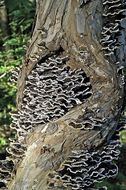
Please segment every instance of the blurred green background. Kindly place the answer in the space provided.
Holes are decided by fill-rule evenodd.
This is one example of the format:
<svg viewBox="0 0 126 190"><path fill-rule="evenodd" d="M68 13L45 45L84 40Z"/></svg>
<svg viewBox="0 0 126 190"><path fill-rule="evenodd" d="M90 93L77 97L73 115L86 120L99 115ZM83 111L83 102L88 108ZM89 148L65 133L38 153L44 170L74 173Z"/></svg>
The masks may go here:
<svg viewBox="0 0 126 190"><path fill-rule="evenodd" d="M16 84L10 82L11 72L16 68L14 67L18 67L22 64L25 54L27 45L31 36L32 30L35 14L35 0L0 0L0 153L4 151L8 143L8 138L13 135L8 126L11 122L11 118L9 114L11 111L15 111L16 101L15 103L16 91Z"/></svg>
<svg viewBox="0 0 126 190"><path fill-rule="evenodd" d="M35 0L0 0L0 159L4 158L6 153L5 149L8 144L8 138L14 134L9 128L9 124L11 123L11 118L9 113L16 110L16 104L15 100L16 94L16 84L10 82L11 73L17 65L19 67L23 61L28 43L31 36L35 15ZM101 183L96 184L97 187L106 185L108 188L108 190L126 190L126 133L126 129L120 133L120 139L124 144L121 150L121 154L118 162L119 170L119 175L114 179L107 180Z"/></svg>

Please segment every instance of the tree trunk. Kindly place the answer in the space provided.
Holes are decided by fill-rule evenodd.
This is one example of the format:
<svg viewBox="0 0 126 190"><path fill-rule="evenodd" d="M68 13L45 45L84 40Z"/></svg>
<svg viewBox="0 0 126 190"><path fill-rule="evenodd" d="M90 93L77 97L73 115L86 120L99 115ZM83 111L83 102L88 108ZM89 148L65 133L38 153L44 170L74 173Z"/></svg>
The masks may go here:
<svg viewBox="0 0 126 190"><path fill-rule="evenodd" d="M17 115L12 117L17 117L16 124L12 124L12 128L16 128L18 139L17 141L19 146L14 146L14 142L10 143L9 153L11 154L14 161L20 160L16 166L16 174L8 185L8 190L29 190L33 189L38 190L55 189L53 190L68 189L92 189L95 181L98 181L106 177L112 177L116 174L117 170L116 166L113 162L118 155L117 144L114 140L110 141L117 128L122 111L124 92L123 77L123 68L125 60L125 41L119 36L125 36L124 29L125 23L120 27L123 21L123 0L116 3L112 2L99 0L91 1L66 0L62 1L58 0L38 0L36 9L37 15L36 23L35 27L22 69L18 78L18 84L17 103L18 111ZM23 159L17 159L21 157L23 151ZM120 20L116 20L119 15ZM116 28L120 32L115 32ZM120 57L118 52L122 53ZM117 49L117 43L119 44Z"/></svg>
<svg viewBox="0 0 126 190"><path fill-rule="evenodd" d="M8 21L7 12L5 4L5 1L4 0L0 0L0 24L2 35L3 38L8 37L9 34L8 29Z"/></svg>

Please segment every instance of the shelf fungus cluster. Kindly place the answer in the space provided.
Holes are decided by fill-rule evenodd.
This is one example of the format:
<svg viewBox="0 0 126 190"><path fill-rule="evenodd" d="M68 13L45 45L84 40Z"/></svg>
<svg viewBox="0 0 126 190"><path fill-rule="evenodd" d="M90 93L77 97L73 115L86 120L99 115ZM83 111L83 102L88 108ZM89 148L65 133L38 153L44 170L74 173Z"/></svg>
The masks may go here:
<svg viewBox="0 0 126 190"><path fill-rule="evenodd" d="M121 144L113 140L114 141L110 141L109 145L105 145L105 147L100 150L96 151L73 151L72 155L63 163L56 173L50 174L49 173L49 178L51 178L50 183L50 188L55 186L58 187L63 183L64 187L68 188L69 186L73 190L88 190L95 189L91 186L96 182L100 182L105 178L110 178L116 176L118 171L118 167L116 165L114 161L117 160L120 153L119 149L120 145ZM108 189L105 187L101 188L99 189ZM60 182L60 183L57 182L61 181Z"/></svg>
<svg viewBox="0 0 126 190"><path fill-rule="evenodd" d="M108 59L117 66L117 74L119 74L120 80L120 87L123 87L125 83L124 74L124 69L126 65L126 32L125 34L126 28L126 1L124 0L103 0L103 7L104 11L103 16L103 22L104 20L103 26L101 44L103 46L102 50L103 50L105 55L107 58Z"/></svg>
<svg viewBox="0 0 126 190"><path fill-rule="evenodd" d="M91 85L89 79L86 75L83 70L79 69L75 70L71 70L69 66L66 66L66 57L61 57L56 56L48 58L45 62L38 63L31 73L26 81L26 86L24 92L24 96L21 110L19 110L17 115L13 113L13 122L12 127L16 128L19 135L24 132L25 133L32 129L33 126L37 124L44 124L48 122L53 121L63 116L75 106L82 104L86 98L90 97L92 93L91 90Z"/></svg>
<svg viewBox="0 0 126 190"><path fill-rule="evenodd" d="M10 146L6 149L10 156L8 157L13 160L14 164L18 162L24 155L26 148L24 141L25 136L33 129L35 125L40 124L44 124L48 122L53 121L63 116L74 107L81 104L92 94L90 81L82 69L71 70L69 66L66 66L66 62L68 59L68 57L52 56L45 61L37 64L28 77L26 81L26 86L24 92L24 96L21 109L16 113L11 113L12 119L13 119L12 123L10 127L17 131L17 138L15 141L11 139ZM18 71L14 71L11 79L14 83L18 73ZM12 177L10 173L8 177ZM4 180L0 182L5 182ZM5 177L6 180L6 174Z"/></svg>
<svg viewBox="0 0 126 190"><path fill-rule="evenodd" d="M21 66L18 67L16 67L13 71L12 69L10 80L11 83L16 84L17 84L17 80L19 73L21 69Z"/></svg>

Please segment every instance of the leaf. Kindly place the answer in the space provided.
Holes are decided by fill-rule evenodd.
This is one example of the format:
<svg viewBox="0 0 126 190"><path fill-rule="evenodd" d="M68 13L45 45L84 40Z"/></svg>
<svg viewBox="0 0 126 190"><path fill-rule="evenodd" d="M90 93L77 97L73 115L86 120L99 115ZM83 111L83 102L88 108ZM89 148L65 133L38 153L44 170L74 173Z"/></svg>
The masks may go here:
<svg viewBox="0 0 126 190"><path fill-rule="evenodd" d="M1 146L6 145L6 140L4 138L0 137L0 146L3 145Z"/></svg>

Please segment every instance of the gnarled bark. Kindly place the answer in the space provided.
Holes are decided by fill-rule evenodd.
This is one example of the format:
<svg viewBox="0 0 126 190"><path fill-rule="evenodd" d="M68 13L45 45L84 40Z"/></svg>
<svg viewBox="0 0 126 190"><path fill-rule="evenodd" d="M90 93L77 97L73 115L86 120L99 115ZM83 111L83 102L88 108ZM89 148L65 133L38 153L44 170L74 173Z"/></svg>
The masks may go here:
<svg viewBox="0 0 126 190"><path fill-rule="evenodd" d="M18 86L17 101L18 109L22 110L25 104L23 101L23 94L29 76L36 65L41 63L41 65L55 54L69 58L64 62L71 70L75 69L76 70L80 69L85 72L87 77L89 77L92 88L92 95L84 101L78 103L71 109L62 116L44 124L36 124L31 133L25 138L27 147L23 160L18 165L16 175L12 181L9 184L8 188L11 190L19 189L23 190L27 189L44 190L49 189L73 189L72 182L66 184L63 179L65 172L66 162L70 167L70 157L76 158L87 151L92 155L97 153L101 156L105 145L111 138L117 127L122 109L124 90L122 83L120 86L120 78L123 76L117 71L122 70L114 63L114 57L107 58L100 42L102 30L104 23L103 13L104 9L103 3L101 0L91 1L85 1L81 4L76 0L66 0L62 1L58 0L39 0L37 3L37 15L36 24L30 44L26 55L26 59L19 76L18 81ZM89 114L93 118L92 122L97 121L99 125L95 123L89 130L77 128L78 120ZM55 176L60 176L59 178Z"/></svg>

